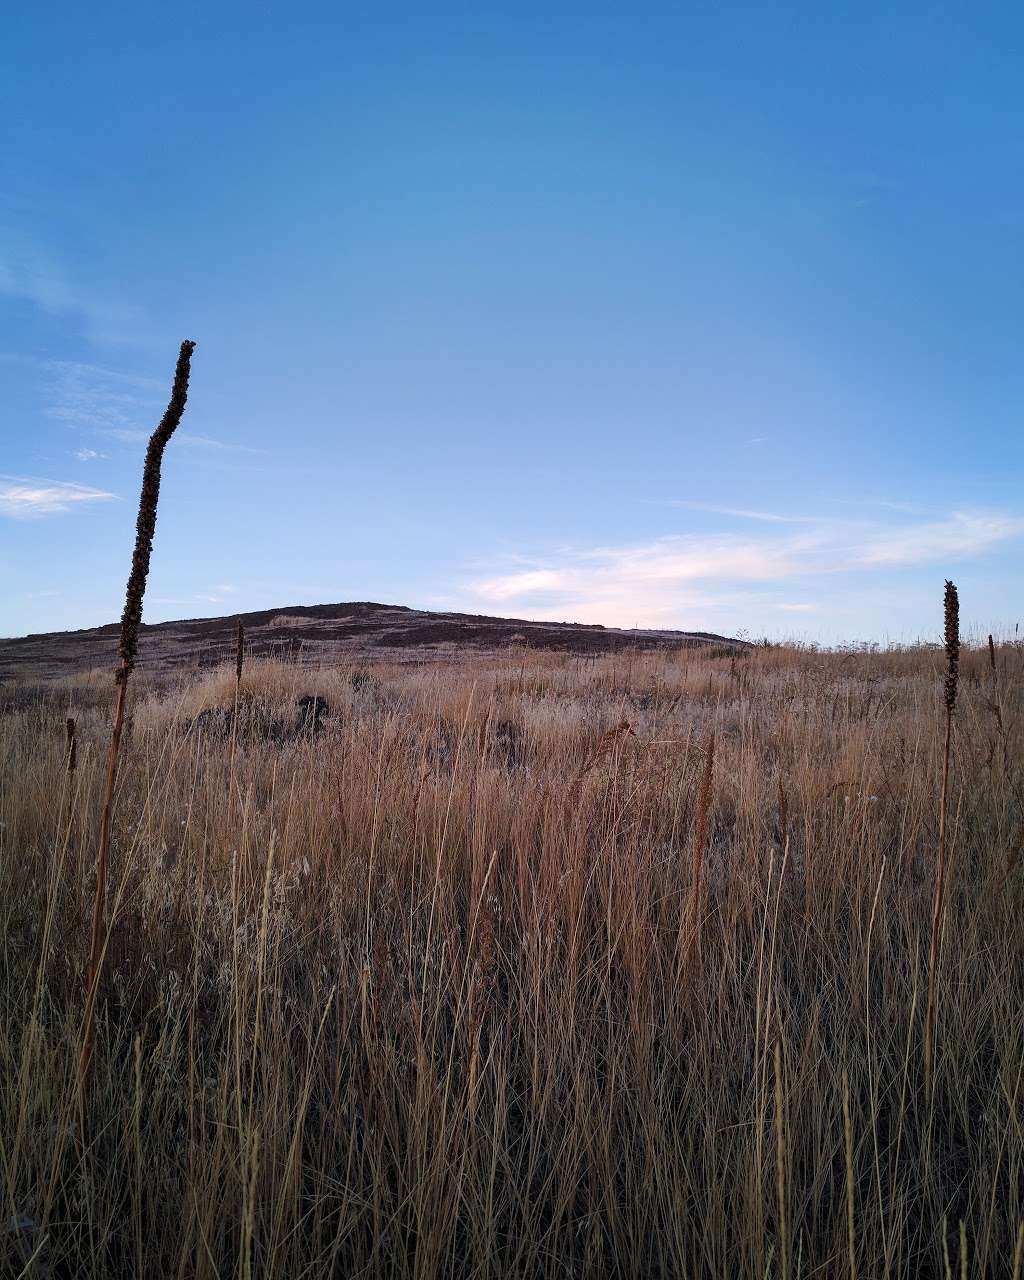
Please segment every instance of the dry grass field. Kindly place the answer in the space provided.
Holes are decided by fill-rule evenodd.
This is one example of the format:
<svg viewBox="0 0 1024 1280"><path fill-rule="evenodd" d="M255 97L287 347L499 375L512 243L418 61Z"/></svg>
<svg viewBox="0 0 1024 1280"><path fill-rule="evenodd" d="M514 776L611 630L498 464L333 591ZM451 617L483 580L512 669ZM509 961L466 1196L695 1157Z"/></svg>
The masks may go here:
<svg viewBox="0 0 1024 1280"><path fill-rule="evenodd" d="M1024 1276L1024 647L964 649L952 744L948 881L936 989L934 1088L926 1090L923 1046L944 726L942 649L821 654L784 647L587 657L542 653L324 669L263 659L246 664L236 717L234 666L134 680L117 790L93 1063L81 1114L76 1095L98 819L114 690L110 672L0 690L0 912L4 944L0 1008L0 1274L45 1277L659 1277ZM66 717L77 721L77 768L67 771Z"/></svg>

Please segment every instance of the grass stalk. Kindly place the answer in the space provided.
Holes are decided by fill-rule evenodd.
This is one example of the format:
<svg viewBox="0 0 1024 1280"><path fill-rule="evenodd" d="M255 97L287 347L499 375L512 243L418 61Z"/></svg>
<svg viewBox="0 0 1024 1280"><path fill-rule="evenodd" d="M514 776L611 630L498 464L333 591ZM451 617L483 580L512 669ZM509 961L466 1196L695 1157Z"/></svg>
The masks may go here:
<svg viewBox="0 0 1024 1280"><path fill-rule="evenodd" d="M702 930L704 910L704 883L705 849L707 842L713 783L715 746L715 738L713 730L708 736L698 792L693 841L693 876L687 922L686 971L691 974L694 964L700 967L702 954Z"/></svg>
<svg viewBox="0 0 1024 1280"><path fill-rule="evenodd" d="M846 1187L847 1233L847 1249L850 1280L856 1280L857 1276L855 1235L855 1183L854 1174L852 1129L850 1108L848 1069L844 1068L842 1074L842 1112L843 1116Z"/></svg>
<svg viewBox="0 0 1024 1280"><path fill-rule="evenodd" d="M66 720L65 735L65 764L67 795L65 823L66 838L70 840L74 815L75 787L77 767L77 745L76 722L69 716Z"/></svg>
<svg viewBox="0 0 1024 1280"><path fill-rule="evenodd" d="M234 768L236 751L238 722L240 705L240 696L244 657L244 627L242 621L238 618L236 634L235 680L229 765L229 794L233 795Z"/></svg>

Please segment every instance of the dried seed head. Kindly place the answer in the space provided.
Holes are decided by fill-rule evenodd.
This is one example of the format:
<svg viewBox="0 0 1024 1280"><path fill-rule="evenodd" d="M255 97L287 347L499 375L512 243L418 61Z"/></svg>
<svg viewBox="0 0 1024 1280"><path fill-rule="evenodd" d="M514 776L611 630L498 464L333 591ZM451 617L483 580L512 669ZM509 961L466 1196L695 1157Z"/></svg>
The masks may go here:
<svg viewBox="0 0 1024 1280"><path fill-rule="evenodd" d="M145 458L142 488L136 530L136 539L121 625L119 650L122 663L116 675L119 681L126 681L135 663L144 592L149 569L159 493L161 461L166 444L179 424L186 404L191 355L196 343L186 340L181 345L176 367L170 401L161 421L150 439Z"/></svg>
<svg viewBox="0 0 1024 1280"><path fill-rule="evenodd" d="M959 629L959 606L957 589L952 581L946 579L944 601L945 633L945 646L947 658L947 673L945 683L945 704L948 711L952 712L955 706L958 685L960 642Z"/></svg>
<svg viewBox="0 0 1024 1280"><path fill-rule="evenodd" d="M242 675L244 651L244 627L240 618L237 623L236 644L236 683L240 683Z"/></svg>
<svg viewBox="0 0 1024 1280"><path fill-rule="evenodd" d="M66 765L68 773L72 773L76 770L77 760L76 725L74 719L69 717L66 721Z"/></svg>

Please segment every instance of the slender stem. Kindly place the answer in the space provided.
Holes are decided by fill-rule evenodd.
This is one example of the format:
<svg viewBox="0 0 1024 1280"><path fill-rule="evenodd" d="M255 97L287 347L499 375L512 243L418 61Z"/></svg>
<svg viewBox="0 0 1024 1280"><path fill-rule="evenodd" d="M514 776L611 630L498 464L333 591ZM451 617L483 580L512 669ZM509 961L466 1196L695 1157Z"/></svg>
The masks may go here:
<svg viewBox="0 0 1024 1280"><path fill-rule="evenodd" d="M713 779L715 740L713 730L708 738L698 794L693 849L693 877L687 923L688 938L685 964L688 980L692 980L694 963L700 964L702 956L702 923L704 904L704 866Z"/></svg>
<svg viewBox="0 0 1024 1280"><path fill-rule="evenodd" d="M244 627L240 618L237 623L236 640L236 654L235 665L236 677L232 723L229 769L229 800L233 805L233 790L238 718L240 703L240 691L244 657Z"/></svg>
<svg viewBox="0 0 1024 1280"><path fill-rule="evenodd" d="M232 716L232 724L230 748L228 790L230 800L233 795L235 756L236 752L237 730L240 700L240 673L236 678L234 701Z"/></svg>
<svg viewBox="0 0 1024 1280"><path fill-rule="evenodd" d="M66 735L65 766L67 793L66 802L65 837L70 844L74 820L75 796L75 781L77 765L77 745L75 720L69 717L66 721Z"/></svg>
<svg viewBox="0 0 1024 1280"><path fill-rule="evenodd" d="M925 1074L927 1095L930 1103L932 1094L933 1062L937 972L940 956L946 873L947 835L947 804L952 724L952 709L947 706L939 822L939 849L934 893L929 958L928 987L925 1032Z"/></svg>
<svg viewBox="0 0 1024 1280"><path fill-rule="evenodd" d="M103 922L113 801L125 714L128 673L123 662L119 673L117 698L112 733L107 760L107 769L96 863L96 879L90 954L87 975L87 992L83 1026L82 1045L78 1067L79 1092L84 1114L84 1092L93 1050L95 1005L103 950Z"/></svg>

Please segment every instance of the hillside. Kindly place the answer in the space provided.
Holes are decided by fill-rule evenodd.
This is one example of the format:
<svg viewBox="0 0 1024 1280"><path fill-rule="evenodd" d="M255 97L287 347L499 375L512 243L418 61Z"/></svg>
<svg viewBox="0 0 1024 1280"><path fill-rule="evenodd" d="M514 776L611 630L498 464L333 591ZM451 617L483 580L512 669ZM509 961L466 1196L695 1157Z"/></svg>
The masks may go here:
<svg viewBox="0 0 1024 1280"><path fill-rule="evenodd" d="M181 620L141 626L139 667L152 670L210 666L234 654L237 620L245 626L247 652L254 655L295 656L309 662L334 661L361 655L417 661L449 657L463 647L475 652L507 650L510 646L596 655L632 648L645 650L712 645L742 648L743 642L707 633L660 630L627 630L564 622L539 622L467 614L424 611L366 601L308 606L291 606L214 618ZM90 629L0 640L0 678L68 675L117 663L118 623Z"/></svg>

